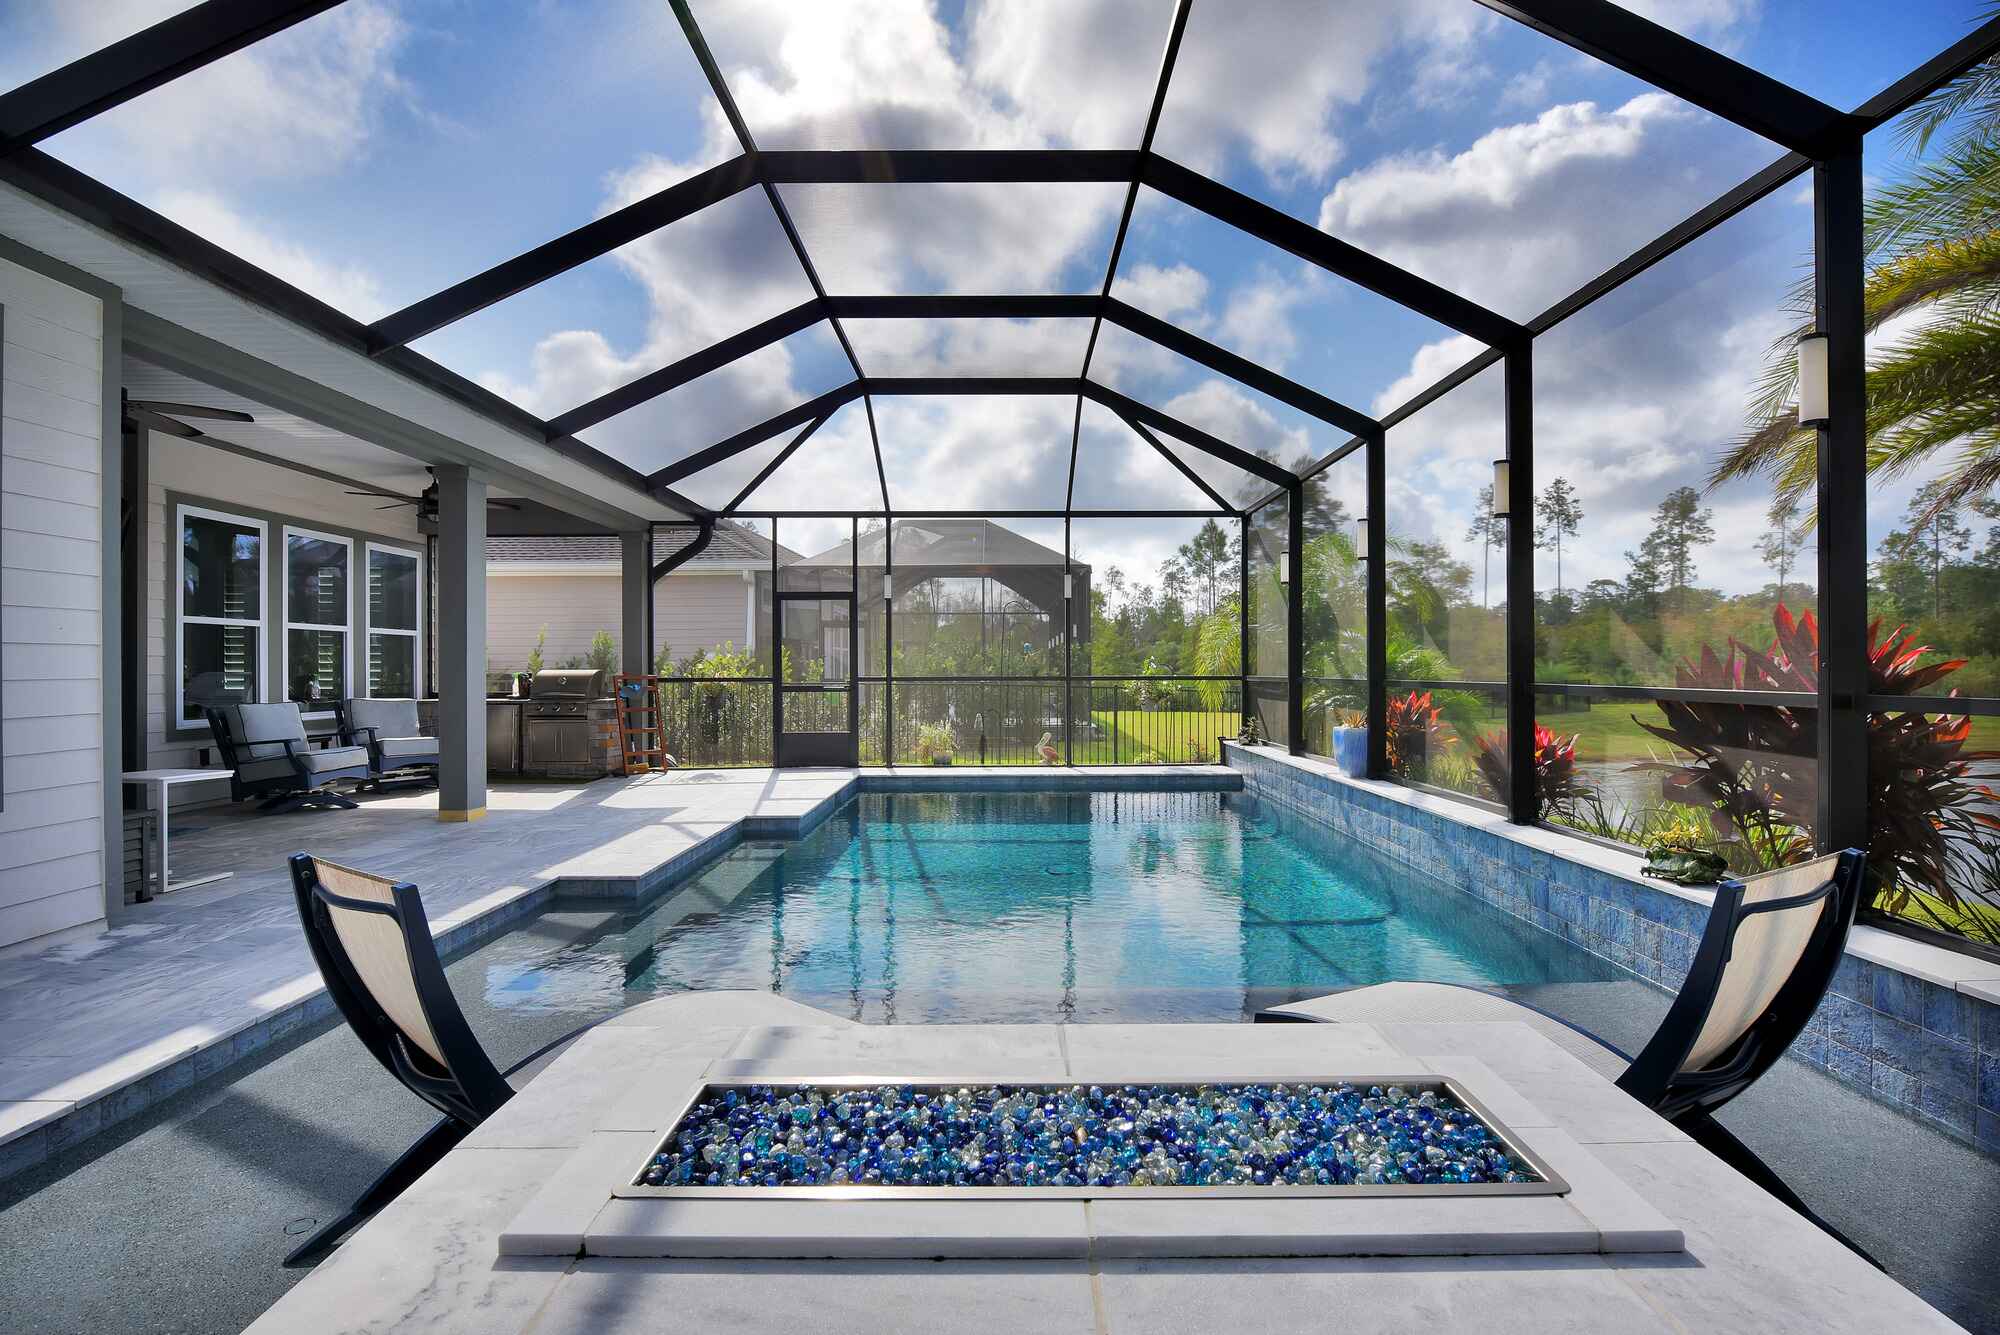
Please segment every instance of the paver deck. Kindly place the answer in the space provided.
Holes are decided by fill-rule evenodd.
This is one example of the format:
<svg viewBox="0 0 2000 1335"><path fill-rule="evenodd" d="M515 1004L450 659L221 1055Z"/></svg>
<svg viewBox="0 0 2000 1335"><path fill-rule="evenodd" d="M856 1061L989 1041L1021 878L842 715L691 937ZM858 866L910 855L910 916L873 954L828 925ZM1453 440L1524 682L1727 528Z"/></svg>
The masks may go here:
<svg viewBox="0 0 2000 1335"><path fill-rule="evenodd" d="M948 770L692 770L583 784L494 785L485 820L468 825L439 823L434 790L364 795L357 810L259 815L249 808L198 808L175 813L174 870L185 877L230 870L231 878L130 907L118 927L80 929L0 953L0 1179L246 1056L331 1010L298 924L284 858L300 849L419 884L441 949L450 952L533 912L558 893L638 898L663 888L743 838L798 835L831 811L861 784L893 788L1239 786L1241 776L1216 767L1049 769L954 767Z"/></svg>

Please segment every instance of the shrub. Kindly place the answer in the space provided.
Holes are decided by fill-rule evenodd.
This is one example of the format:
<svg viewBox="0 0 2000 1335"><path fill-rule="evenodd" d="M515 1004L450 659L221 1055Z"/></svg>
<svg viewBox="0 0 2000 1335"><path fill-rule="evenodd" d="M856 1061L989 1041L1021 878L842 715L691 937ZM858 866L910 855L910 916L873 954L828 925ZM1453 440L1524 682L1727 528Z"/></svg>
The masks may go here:
<svg viewBox="0 0 2000 1335"><path fill-rule="evenodd" d="M593 638L587 654L587 665L594 670L609 673L615 671L617 664L617 645L615 639L608 630L600 630Z"/></svg>
<svg viewBox="0 0 2000 1335"><path fill-rule="evenodd" d="M1988 809L2000 799L1990 788L1971 780L1963 749L1972 725L1966 714L1870 713L1867 726L1869 865L1882 908L1903 913L1917 894L1934 896L1955 912L1965 911L1953 871L1974 871L1988 854L1983 836L2000 830L2000 819ZM1779 705L1664 700L1656 702L1666 721L1641 727L1691 757L1691 763L1643 762L1633 768L1663 774L1663 791L1677 800L1706 809L1718 836L1746 838L1766 866L1808 858L1818 793L1817 741L1812 710ZM1677 687L1709 690L1818 691L1819 649L1816 620L1810 613L1796 620L1782 604L1772 613L1777 639L1769 652L1751 649L1731 637L1723 655L1704 645L1698 658L1676 667ZM1960 669L1965 660L1921 661L1933 652L1899 627L1884 637L1878 621L1868 627L1868 693L1887 696L1917 695ZM1957 692L1937 698L1942 708Z"/></svg>
<svg viewBox="0 0 2000 1335"><path fill-rule="evenodd" d="M1536 808L1538 818L1552 814L1568 815L1575 811L1581 786L1576 766L1577 735L1562 737L1538 722L1534 726L1534 757ZM1511 761L1508 729L1476 738L1474 759L1479 774L1498 802L1508 803L1511 786Z"/></svg>
<svg viewBox="0 0 2000 1335"><path fill-rule="evenodd" d="M1388 764L1392 773L1419 778L1429 759L1432 741L1438 738L1440 712L1430 692L1412 691L1406 696L1390 698L1386 718L1386 743Z"/></svg>

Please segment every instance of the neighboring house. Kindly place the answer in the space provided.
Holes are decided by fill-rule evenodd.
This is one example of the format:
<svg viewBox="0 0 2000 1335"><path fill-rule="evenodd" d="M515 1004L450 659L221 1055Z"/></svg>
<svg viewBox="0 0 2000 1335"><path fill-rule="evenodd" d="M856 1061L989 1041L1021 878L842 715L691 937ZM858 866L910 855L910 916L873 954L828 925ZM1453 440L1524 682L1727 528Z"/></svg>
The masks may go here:
<svg viewBox="0 0 2000 1335"><path fill-rule="evenodd" d="M525 670L539 638L546 631L542 664L549 668L586 657L596 634L607 631L616 644L620 634L620 554L616 536L488 537L488 671L494 674ZM769 638L771 542L742 525L722 521L707 549L654 585L654 656L663 649L675 660L725 645L750 650ZM653 560L660 561L692 540L683 529L654 535ZM780 560L793 562L798 556L780 546Z"/></svg>

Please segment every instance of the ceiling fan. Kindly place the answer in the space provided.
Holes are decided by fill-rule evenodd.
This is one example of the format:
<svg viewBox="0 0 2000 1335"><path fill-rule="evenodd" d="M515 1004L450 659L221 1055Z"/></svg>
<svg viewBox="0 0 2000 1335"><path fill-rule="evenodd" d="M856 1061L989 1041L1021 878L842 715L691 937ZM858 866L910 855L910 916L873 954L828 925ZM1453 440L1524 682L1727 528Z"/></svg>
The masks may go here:
<svg viewBox="0 0 2000 1335"><path fill-rule="evenodd" d="M389 504L375 507L379 510L393 509L405 505L415 506L419 523L437 523L439 516L439 485L435 478L436 468L426 465L426 471L432 474L433 481L418 496L401 496L396 493L371 490L349 490L350 495L369 495L391 498ZM489 508L520 510L520 505L513 501L488 497L487 504Z"/></svg>
<svg viewBox="0 0 2000 1335"><path fill-rule="evenodd" d="M133 424L185 439L204 439L207 433L177 418L190 418L253 424L255 418L250 414L235 410L159 400L136 399L121 390L121 402L124 418Z"/></svg>

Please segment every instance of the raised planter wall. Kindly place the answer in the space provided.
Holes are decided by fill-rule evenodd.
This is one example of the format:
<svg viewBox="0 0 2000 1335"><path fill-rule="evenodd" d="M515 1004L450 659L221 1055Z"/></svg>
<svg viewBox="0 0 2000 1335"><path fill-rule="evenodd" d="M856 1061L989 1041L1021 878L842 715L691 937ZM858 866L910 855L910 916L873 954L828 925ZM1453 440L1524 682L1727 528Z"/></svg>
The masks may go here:
<svg viewBox="0 0 2000 1335"><path fill-rule="evenodd" d="M1669 991L1679 988L1706 922L1710 895L1641 878L1641 859L1548 829L1517 826L1475 807L1383 782L1346 779L1329 760L1233 744L1225 745L1225 763L1243 773L1248 794L1297 812ZM1990 1153L2000 1154L2000 1004L2000 966L1859 925L1830 992L1790 1055Z"/></svg>

